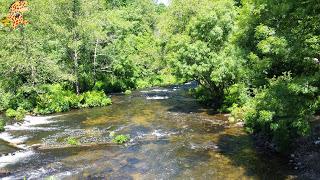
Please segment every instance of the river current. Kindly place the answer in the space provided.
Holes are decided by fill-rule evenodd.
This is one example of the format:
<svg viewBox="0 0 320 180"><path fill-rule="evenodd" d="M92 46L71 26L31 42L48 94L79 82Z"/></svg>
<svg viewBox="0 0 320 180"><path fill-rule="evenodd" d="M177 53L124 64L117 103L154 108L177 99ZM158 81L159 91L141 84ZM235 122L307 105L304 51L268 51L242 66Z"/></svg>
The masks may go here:
<svg viewBox="0 0 320 180"><path fill-rule="evenodd" d="M2 179L122 179L219 179L292 179L291 173L289 169L287 160L272 154L257 150L250 136L245 133L242 128L228 123L228 115L216 114L200 105L197 101L188 95L188 89L195 84L189 84L159 88L152 88L144 90L136 91L131 95L112 94L113 104L106 107L77 110L45 117L34 117L28 116L23 124L14 124L6 126L6 131L0 134L0 170L8 173ZM111 143L110 132L117 134L125 134L130 135L130 141L123 145L115 145ZM69 146L66 139L71 137L78 140L81 144L77 146ZM32 148L35 144L44 148L38 149Z"/></svg>

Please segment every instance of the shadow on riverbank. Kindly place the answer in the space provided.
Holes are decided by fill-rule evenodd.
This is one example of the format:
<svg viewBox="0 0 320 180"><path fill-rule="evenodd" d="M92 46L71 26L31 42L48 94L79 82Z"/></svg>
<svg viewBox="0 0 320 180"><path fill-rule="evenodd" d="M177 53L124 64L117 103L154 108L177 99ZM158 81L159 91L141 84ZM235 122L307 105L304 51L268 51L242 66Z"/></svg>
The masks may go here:
<svg viewBox="0 0 320 180"><path fill-rule="evenodd" d="M278 154L272 154L258 150L254 145L252 138L248 134L238 135L234 135L224 134L219 137L218 144L221 154L231 160L232 164L238 167L242 167L244 169L247 176L259 179L295 179L295 174L289 169L288 160L284 157L282 157Z"/></svg>

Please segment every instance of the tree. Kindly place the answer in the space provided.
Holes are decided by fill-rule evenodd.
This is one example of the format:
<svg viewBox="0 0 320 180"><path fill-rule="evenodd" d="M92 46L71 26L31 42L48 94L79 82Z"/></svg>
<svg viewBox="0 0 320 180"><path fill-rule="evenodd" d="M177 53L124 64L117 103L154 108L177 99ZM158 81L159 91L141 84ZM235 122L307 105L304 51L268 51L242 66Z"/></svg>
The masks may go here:
<svg viewBox="0 0 320 180"><path fill-rule="evenodd" d="M218 107L222 105L226 89L237 81L241 75L241 66L242 62L239 50L230 44L230 35L232 35L236 12L232 1L193 1L191 0L186 3L185 1L173 1L173 5L169 9L165 16L170 18L164 22L170 27L165 27L164 37L169 39L166 48L167 54L167 58L176 70L177 75L188 80L196 80L209 91L210 96L215 100L214 104Z"/></svg>

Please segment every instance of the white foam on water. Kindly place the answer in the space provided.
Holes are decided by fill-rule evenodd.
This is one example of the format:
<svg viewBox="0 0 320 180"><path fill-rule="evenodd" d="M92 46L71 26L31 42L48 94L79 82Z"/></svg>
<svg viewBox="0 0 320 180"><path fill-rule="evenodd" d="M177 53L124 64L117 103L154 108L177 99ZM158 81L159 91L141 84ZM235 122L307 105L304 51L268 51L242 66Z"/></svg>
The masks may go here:
<svg viewBox="0 0 320 180"><path fill-rule="evenodd" d="M40 168L40 169L30 172L29 171L28 179L42 179L40 178L41 176L42 175L43 175L49 172L49 170L43 167Z"/></svg>
<svg viewBox="0 0 320 180"><path fill-rule="evenodd" d="M4 133L0 133L0 139L4 140L5 141L13 144L17 144L19 148L19 145L23 143L30 138L26 136L15 137L6 132L2 132ZM23 147L24 147L24 145L20 145Z"/></svg>
<svg viewBox="0 0 320 180"><path fill-rule="evenodd" d="M198 148L198 146L192 143L190 143L190 149L194 150Z"/></svg>
<svg viewBox="0 0 320 180"><path fill-rule="evenodd" d="M152 89L151 92L169 92L169 90L167 89Z"/></svg>
<svg viewBox="0 0 320 180"><path fill-rule="evenodd" d="M3 180L14 180L19 178L12 176L8 176L10 177L5 177L1 179Z"/></svg>
<svg viewBox="0 0 320 180"><path fill-rule="evenodd" d="M2 178L2 180L12 180L16 178L13 177L6 177Z"/></svg>
<svg viewBox="0 0 320 180"><path fill-rule="evenodd" d="M5 127L6 130L19 131L23 130L38 131L50 131L57 130L60 128L52 128L40 127L36 127L20 126L9 126L11 125Z"/></svg>
<svg viewBox="0 0 320 180"><path fill-rule="evenodd" d="M166 135L163 133L161 133L161 130L155 130L154 133L153 131L151 135L157 136L158 137L162 137Z"/></svg>
<svg viewBox="0 0 320 180"><path fill-rule="evenodd" d="M14 131L23 130L44 130L42 131L51 130L55 130L58 128L50 128L36 127L34 126L45 124L49 124L53 122L49 120L53 118L58 116L26 116L23 123L16 123L12 125L9 125L5 126L5 129L8 130L16 130Z"/></svg>
<svg viewBox="0 0 320 180"><path fill-rule="evenodd" d="M145 98L148 100L158 100L169 99L169 97L167 96L155 96L149 97L149 96Z"/></svg>
<svg viewBox="0 0 320 180"><path fill-rule="evenodd" d="M10 155L0 157L0 168L2 168L10 164L12 164L16 163L33 155L34 154L36 153L31 150L29 150L27 151L17 152L13 154L8 154Z"/></svg>
<svg viewBox="0 0 320 180"><path fill-rule="evenodd" d="M54 176L54 177L61 178L70 176L75 174L77 172L66 171L64 172L59 173L55 175Z"/></svg>
<svg viewBox="0 0 320 180"><path fill-rule="evenodd" d="M150 90L144 90L139 92L144 93L157 92L172 92L172 90L166 89L152 89Z"/></svg>
<svg viewBox="0 0 320 180"><path fill-rule="evenodd" d="M1 139L17 147L18 148L25 150L29 149L29 147L28 146L24 144L30 137L26 136L27 135L19 136L15 136L11 134L10 135L10 131L26 130L30 131L31 130L42 130L46 131L51 130L56 128L49 128L39 127L35 127L36 125L45 124L51 123L51 121L47 121L53 117L53 116L42 117L38 117L26 116L25 120L24 122L20 124L16 123L12 125L9 125L5 126L6 131L2 133L0 133L0 139Z"/></svg>
<svg viewBox="0 0 320 180"><path fill-rule="evenodd" d="M177 133L172 132L168 133L169 132L164 132L161 130L155 130L150 134L157 137L161 137L159 138L169 136Z"/></svg>
<svg viewBox="0 0 320 180"><path fill-rule="evenodd" d="M47 124L52 122L48 121L48 120L59 116L26 116L24 120L25 120L26 124L27 125L31 126L32 125Z"/></svg>

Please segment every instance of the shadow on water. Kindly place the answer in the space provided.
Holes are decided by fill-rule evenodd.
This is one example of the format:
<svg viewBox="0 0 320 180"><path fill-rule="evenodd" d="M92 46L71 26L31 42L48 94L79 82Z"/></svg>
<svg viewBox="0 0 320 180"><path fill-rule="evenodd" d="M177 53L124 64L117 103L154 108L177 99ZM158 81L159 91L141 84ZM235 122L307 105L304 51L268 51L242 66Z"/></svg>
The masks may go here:
<svg viewBox="0 0 320 180"><path fill-rule="evenodd" d="M257 150L254 145L252 137L246 134L236 135L224 134L219 136L218 143L221 155L222 155L228 158L234 166L243 168L244 172L247 177L252 177L255 179L280 179L278 180L287 179L294 179L295 175L292 171L288 169L288 160L284 157L282 157L278 154L272 154L265 152Z"/></svg>

